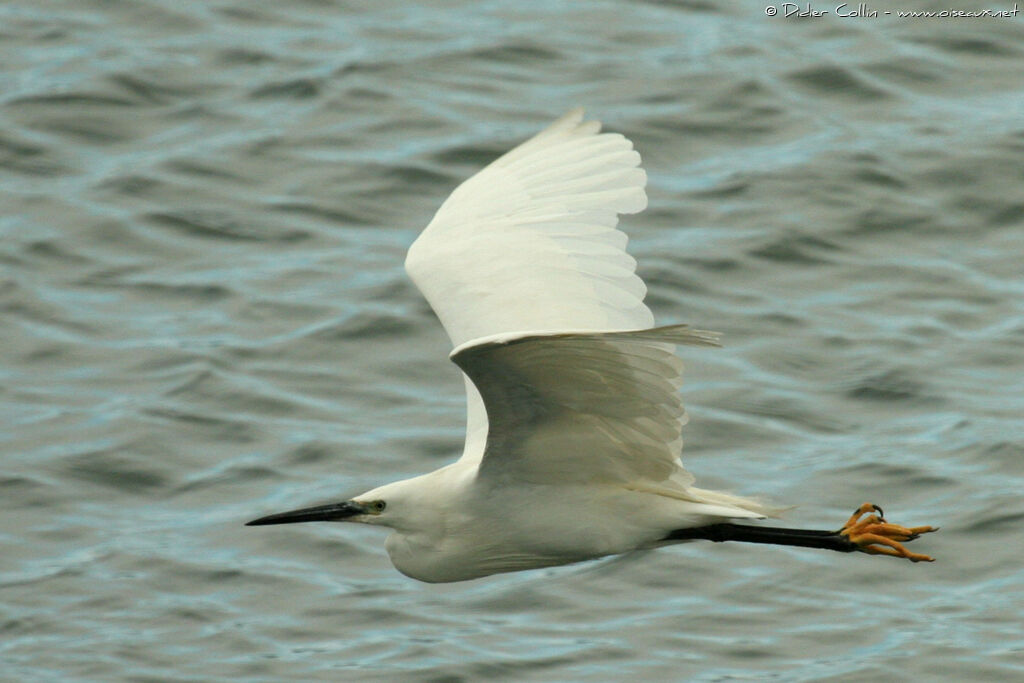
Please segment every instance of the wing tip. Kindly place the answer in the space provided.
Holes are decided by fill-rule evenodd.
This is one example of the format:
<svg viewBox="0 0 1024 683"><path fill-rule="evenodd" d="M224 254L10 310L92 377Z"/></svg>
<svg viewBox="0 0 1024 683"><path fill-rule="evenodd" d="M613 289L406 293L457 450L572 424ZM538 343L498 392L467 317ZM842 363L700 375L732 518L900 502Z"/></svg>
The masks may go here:
<svg viewBox="0 0 1024 683"><path fill-rule="evenodd" d="M565 119L573 119L577 123L581 122L585 115L585 107L581 105L578 105L565 113L562 118Z"/></svg>
<svg viewBox="0 0 1024 683"><path fill-rule="evenodd" d="M591 132L595 133L600 131L601 126L601 122L596 120L585 121L585 108L582 106L577 106L568 111L549 125L537 135L534 139L545 137L561 133L566 133L571 134L583 131L584 133Z"/></svg>
<svg viewBox="0 0 1024 683"><path fill-rule="evenodd" d="M722 347L722 333L714 331L692 328L686 324L677 324L642 330L622 332L621 335L647 340L694 346Z"/></svg>
<svg viewBox="0 0 1024 683"><path fill-rule="evenodd" d="M688 328L684 339L679 342L690 345L709 346L719 348L723 346L722 341L722 333L716 331Z"/></svg>

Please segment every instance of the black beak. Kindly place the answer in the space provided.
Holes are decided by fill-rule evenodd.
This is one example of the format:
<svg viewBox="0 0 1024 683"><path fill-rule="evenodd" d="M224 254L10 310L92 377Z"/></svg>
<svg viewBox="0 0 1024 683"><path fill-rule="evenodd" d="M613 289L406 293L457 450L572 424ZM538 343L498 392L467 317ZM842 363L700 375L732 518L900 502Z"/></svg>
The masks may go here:
<svg viewBox="0 0 1024 683"><path fill-rule="evenodd" d="M353 501L346 501L338 503L284 512L270 515L256 519L247 523L246 526L251 526L281 524L320 521L340 521L358 515L367 514L368 510L362 505Z"/></svg>

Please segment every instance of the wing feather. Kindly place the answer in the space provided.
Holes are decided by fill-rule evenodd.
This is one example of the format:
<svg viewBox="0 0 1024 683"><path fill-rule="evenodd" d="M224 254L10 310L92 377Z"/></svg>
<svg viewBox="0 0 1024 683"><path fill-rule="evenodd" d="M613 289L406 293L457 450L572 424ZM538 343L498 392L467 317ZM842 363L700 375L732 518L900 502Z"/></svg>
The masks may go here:
<svg viewBox="0 0 1024 683"><path fill-rule="evenodd" d="M687 418L678 392L683 364L674 354L675 344L717 345L717 335L679 325L645 330L599 333L587 332L499 337L459 346L451 358L463 370L480 392L490 423L479 476L513 475L517 480L538 483L586 483L655 484L683 492L692 479L682 468L679 458L682 446L681 429Z"/></svg>
<svg viewBox="0 0 1024 683"><path fill-rule="evenodd" d="M637 212L646 207L646 173L639 167L640 159L629 140L618 134L601 133L598 121L583 122L583 110L576 109L459 185L407 253L406 269L438 315L454 345L500 333L572 330L609 330L646 328L653 324L653 315L642 302L647 289L635 273L636 261L625 252L626 235L616 229L619 214Z"/></svg>

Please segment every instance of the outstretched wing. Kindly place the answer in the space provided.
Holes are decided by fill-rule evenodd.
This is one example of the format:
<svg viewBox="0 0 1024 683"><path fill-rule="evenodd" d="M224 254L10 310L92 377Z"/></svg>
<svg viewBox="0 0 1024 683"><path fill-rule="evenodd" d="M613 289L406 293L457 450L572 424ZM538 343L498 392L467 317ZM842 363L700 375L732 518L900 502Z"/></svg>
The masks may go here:
<svg viewBox="0 0 1024 683"><path fill-rule="evenodd" d="M627 236L616 228L619 213L634 213L646 208L645 175L631 142L619 134L600 134L598 121L582 122L583 111L578 108L489 165L455 189L408 252L405 268L438 315L455 347L474 339L510 332L638 329L652 326L654 317L643 303L646 287L635 274L636 261L625 252Z"/></svg>
<svg viewBox="0 0 1024 683"><path fill-rule="evenodd" d="M616 452L602 451L608 463L630 443L656 436L665 441L649 466L663 469L679 452L678 432L684 415L676 390L680 366L666 343L581 336L549 336L553 333L637 330L652 327L654 317L643 302L647 288L635 273L636 261L626 253L627 235L616 229L619 214L639 212L646 207L645 174L631 142L620 134L600 133L599 121L583 122L583 110L576 109L492 163L456 188L409 250L405 268L435 310L456 348L453 358L465 372L468 409L465 459L479 460L484 451L490 415L492 436L497 439L499 423L509 438L528 412L543 405L553 412L545 417L546 426L572 422L579 433L593 419L605 430L625 429L630 434ZM657 424L609 414L613 407L608 394L598 412L566 411L565 407L586 397L570 395L572 383L585 377L598 382L600 377L616 379L611 383L627 397L620 410L658 412ZM514 388L499 377L503 371L531 381L515 406L498 405ZM572 361L581 346L594 355ZM657 374L647 373L640 382L642 367L657 366ZM562 388L551 383L556 377L567 383ZM554 438L544 431L531 439Z"/></svg>
<svg viewBox="0 0 1024 683"><path fill-rule="evenodd" d="M637 331L533 335L472 342L456 349L451 357L479 389L490 420L480 476L512 475L516 480L538 483L589 483L610 482L657 485L664 489L684 487L693 481L678 462L682 446L681 429L687 418L678 392L683 365L673 352L676 344L717 345L717 334L678 325Z"/></svg>

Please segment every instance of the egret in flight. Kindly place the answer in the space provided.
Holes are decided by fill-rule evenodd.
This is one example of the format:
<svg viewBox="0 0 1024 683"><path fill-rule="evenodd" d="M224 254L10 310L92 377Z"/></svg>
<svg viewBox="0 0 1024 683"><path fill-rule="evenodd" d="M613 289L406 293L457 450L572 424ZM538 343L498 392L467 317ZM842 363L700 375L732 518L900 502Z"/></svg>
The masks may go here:
<svg viewBox="0 0 1024 683"><path fill-rule="evenodd" d="M461 581L498 573L558 565L700 539L774 544L891 555L916 562L933 558L907 550L903 543L935 529L929 526L905 527L887 522L880 507L865 502L839 530L823 531L763 526L748 522L775 515L773 509L756 500L697 487L680 460L685 413L679 394L682 364L675 354L676 345L718 346L718 334L678 324L658 327L643 300L647 290L626 250L627 236L616 228L619 214L638 213L646 207L646 175L631 142L621 134L601 133L599 121L585 121L577 108L457 186L407 253L406 270L431 305L455 346L449 357L464 373L468 408L465 447L458 461L427 474L384 485L348 500L260 517L249 526L319 521L365 523L391 528L384 545L397 570L427 583Z"/></svg>

